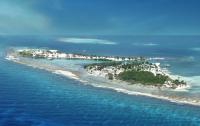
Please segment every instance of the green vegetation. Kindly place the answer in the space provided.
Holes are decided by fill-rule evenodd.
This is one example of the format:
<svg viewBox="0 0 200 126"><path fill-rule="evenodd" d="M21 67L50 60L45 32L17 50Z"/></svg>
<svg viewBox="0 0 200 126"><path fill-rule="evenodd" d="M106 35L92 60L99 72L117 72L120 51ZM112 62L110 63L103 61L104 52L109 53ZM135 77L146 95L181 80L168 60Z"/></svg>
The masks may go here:
<svg viewBox="0 0 200 126"><path fill-rule="evenodd" d="M24 57L32 57L32 52L30 51L23 51L18 53L20 54L20 55Z"/></svg>
<svg viewBox="0 0 200 126"><path fill-rule="evenodd" d="M99 61L110 61L112 60L106 59L94 59L92 60Z"/></svg>
<svg viewBox="0 0 200 126"><path fill-rule="evenodd" d="M123 64L122 63L122 68L126 70L129 70L134 69L138 71L139 71L145 67L141 65L152 65L152 64L146 61L132 61L134 62L130 62Z"/></svg>
<svg viewBox="0 0 200 126"><path fill-rule="evenodd" d="M23 51L18 53L20 54L18 55L25 57L33 57L33 53L30 51ZM40 55L35 55L34 58L38 59L36 58L40 59L38 58L44 58L44 57Z"/></svg>
<svg viewBox="0 0 200 126"><path fill-rule="evenodd" d="M102 69L106 67L112 66L113 67L119 66L125 69L130 69L134 67L138 67L143 64L151 64L147 62L133 61L129 61L125 62L119 61L112 61L106 60L107 62L96 63L85 65L84 68L86 68L96 66L103 68ZM102 61L104 61L103 59Z"/></svg>
<svg viewBox="0 0 200 126"><path fill-rule="evenodd" d="M131 70L133 71L127 71L123 72L118 75L118 79L125 81L126 81L130 82L134 84L135 83L141 83L147 85L163 85L168 78L169 80L169 77L168 76L160 75L156 75L156 77L153 73L146 71L137 71Z"/></svg>
<svg viewBox="0 0 200 126"><path fill-rule="evenodd" d="M106 67L113 66L117 66L122 64L122 62L121 62L107 61L109 62L96 63L85 65L84 68L87 69L85 68L91 69L95 66L97 66L97 70L101 70Z"/></svg>
<svg viewBox="0 0 200 126"><path fill-rule="evenodd" d="M174 82L173 83L177 85L181 84L185 84L187 83L182 80L183 81L181 81L177 79L172 81Z"/></svg>
<svg viewBox="0 0 200 126"><path fill-rule="evenodd" d="M130 61L116 62L118 61L103 62L85 65L84 68L87 69L91 70L92 69L101 71L102 70L105 68L109 68L110 67L115 71L122 69L124 71L116 75L116 73L115 72L106 74L106 77L111 80L116 79L122 80L128 82L132 84L140 83L144 85L151 85L158 86L162 86L167 83L168 84L169 84L174 88L175 88L179 85L185 84L187 83L178 79L174 80L172 79L168 76L160 74L155 75L150 71L145 71L152 68L157 69L157 67L156 65L149 62L144 59L140 58L139 60L135 61Z"/></svg>
<svg viewBox="0 0 200 126"><path fill-rule="evenodd" d="M112 73L108 73L107 75L109 80L113 80L114 78Z"/></svg>

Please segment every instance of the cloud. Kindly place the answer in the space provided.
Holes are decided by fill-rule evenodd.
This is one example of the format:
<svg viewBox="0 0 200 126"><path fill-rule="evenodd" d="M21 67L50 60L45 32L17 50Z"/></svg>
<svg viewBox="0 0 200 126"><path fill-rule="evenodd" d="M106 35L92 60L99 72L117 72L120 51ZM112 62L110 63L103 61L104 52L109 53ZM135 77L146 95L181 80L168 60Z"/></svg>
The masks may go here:
<svg viewBox="0 0 200 126"><path fill-rule="evenodd" d="M198 51L199 52L200 51L200 47L193 47L195 48L190 48L190 50L194 51Z"/></svg>
<svg viewBox="0 0 200 126"><path fill-rule="evenodd" d="M20 1L16 2L10 1L1 0L3 1L0 1L0 18L1 16L0 23L0 32L6 34L6 33L11 34L23 34L38 33L42 33L48 31L50 26L49 23L48 18L41 14L35 11L29 6L31 5L21 4L20 5Z"/></svg>
<svg viewBox="0 0 200 126"><path fill-rule="evenodd" d="M134 43L131 45L138 46L158 46L158 44L154 43Z"/></svg>
<svg viewBox="0 0 200 126"><path fill-rule="evenodd" d="M115 42L111 42L113 41L99 39L85 38L59 38L58 41L67 43L82 44L99 44L114 45L118 43Z"/></svg>

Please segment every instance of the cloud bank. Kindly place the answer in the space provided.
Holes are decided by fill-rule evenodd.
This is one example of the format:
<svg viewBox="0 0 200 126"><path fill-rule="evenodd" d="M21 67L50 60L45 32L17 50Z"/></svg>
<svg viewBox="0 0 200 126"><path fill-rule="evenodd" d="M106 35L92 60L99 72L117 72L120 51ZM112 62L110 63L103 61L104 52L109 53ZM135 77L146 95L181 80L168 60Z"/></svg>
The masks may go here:
<svg viewBox="0 0 200 126"><path fill-rule="evenodd" d="M197 47L189 49L193 51L198 51L199 52L200 51L200 47Z"/></svg>
<svg viewBox="0 0 200 126"><path fill-rule="evenodd" d="M151 46L149 47L154 46L158 46L158 44L154 43L134 43L131 45L138 46Z"/></svg>
<svg viewBox="0 0 200 126"><path fill-rule="evenodd" d="M101 44L110 45L114 45L118 43L107 40L98 39L88 38L59 38L58 41L61 42L69 43L80 44Z"/></svg>

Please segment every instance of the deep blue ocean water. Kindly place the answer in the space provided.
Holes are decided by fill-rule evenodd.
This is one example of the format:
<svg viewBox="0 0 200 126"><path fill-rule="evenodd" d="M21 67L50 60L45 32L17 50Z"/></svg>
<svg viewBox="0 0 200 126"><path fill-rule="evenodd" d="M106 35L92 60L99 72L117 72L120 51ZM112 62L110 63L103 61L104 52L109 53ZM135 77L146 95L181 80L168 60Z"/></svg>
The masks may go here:
<svg viewBox="0 0 200 126"><path fill-rule="evenodd" d="M91 126L89 125L96 126L196 126L200 125L200 107L173 103L162 100L139 96L132 96L107 89L96 88L88 85L84 85L77 81L66 78L52 73L13 63L4 59L4 51L10 47L46 47L67 52L92 53L104 55L123 55L128 56L137 55L155 57L165 57L176 58L176 61L171 62L173 65L171 69L177 73L190 76L199 76L200 74L199 57L200 51L198 51L200 37L196 36L192 36L150 37L141 36L137 37L125 36L98 36L97 38L107 39L120 43L117 45L102 45L78 44L60 43L56 41L57 36L50 37L26 36L1 36L0 39L0 101L0 126ZM153 43L157 45L147 47L146 43Z"/></svg>

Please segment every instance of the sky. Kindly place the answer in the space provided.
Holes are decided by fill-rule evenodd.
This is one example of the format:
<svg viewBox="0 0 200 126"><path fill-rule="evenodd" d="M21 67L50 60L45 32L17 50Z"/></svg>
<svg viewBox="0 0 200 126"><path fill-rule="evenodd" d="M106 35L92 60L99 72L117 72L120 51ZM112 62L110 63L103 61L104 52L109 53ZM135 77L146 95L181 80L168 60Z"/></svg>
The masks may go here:
<svg viewBox="0 0 200 126"><path fill-rule="evenodd" d="M22 35L28 34L33 35L37 34L44 35L57 35L61 34L66 35L200 35L200 0L0 0L0 34L17 35L19 34Z"/></svg>

